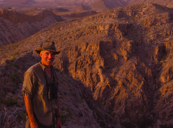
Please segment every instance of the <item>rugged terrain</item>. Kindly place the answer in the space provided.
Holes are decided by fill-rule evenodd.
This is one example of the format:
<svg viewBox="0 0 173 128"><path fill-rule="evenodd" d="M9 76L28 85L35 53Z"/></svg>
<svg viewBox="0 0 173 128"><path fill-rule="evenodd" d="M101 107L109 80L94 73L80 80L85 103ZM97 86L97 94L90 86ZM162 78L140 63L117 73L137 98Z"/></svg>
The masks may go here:
<svg viewBox="0 0 173 128"><path fill-rule="evenodd" d="M1 26L0 33L1 34L0 41L0 46L9 44L17 42L30 36L41 30L46 27L54 23L63 21L69 19L79 18L89 16L97 13L97 12L89 10L83 10L83 9L79 7L79 10L70 10L62 8L46 9L28 8L25 10L21 10L15 11L15 9L1 9L0 12L0 28Z"/></svg>
<svg viewBox="0 0 173 128"><path fill-rule="evenodd" d="M64 127L78 128L85 128L89 127L94 128L118 128L122 127L127 128L144 128L148 127L157 128L169 128L173 127L173 115L172 102L173 90L172 86L173 72L172 64L173 60L173 10L164 6L153 4L145 3L111 10L84 18L55 23L31 36L19 42L0 47L0 77L0 96L1 126L10 127L23 127L24 123L23 116L24 118L25 109L22 95L20 90L22 86L23 74L29 66L39 61L39 58L33 49L39 46L42 41L49 40L54 40L56 43L56 48L62 52L55 59L54 65L57 69L60 83L59 88L60 108L61 118Z"/></svg>

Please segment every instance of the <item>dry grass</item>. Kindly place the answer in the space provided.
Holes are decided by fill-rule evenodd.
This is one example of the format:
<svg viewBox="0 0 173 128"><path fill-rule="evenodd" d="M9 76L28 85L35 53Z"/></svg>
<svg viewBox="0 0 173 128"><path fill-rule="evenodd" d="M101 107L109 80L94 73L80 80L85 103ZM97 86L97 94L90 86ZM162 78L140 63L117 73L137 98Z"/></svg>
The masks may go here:
<svg viewBox="0 0 173 128"><path fill-rule="evenodd" d="M22 124L20 125L17 120L18 120L18 113L17 115L18 108L16 108L14 112L11 114L7 113L7 108L4 108L4 111L0 113L0 128L22 128L23 127Z"/></svg>

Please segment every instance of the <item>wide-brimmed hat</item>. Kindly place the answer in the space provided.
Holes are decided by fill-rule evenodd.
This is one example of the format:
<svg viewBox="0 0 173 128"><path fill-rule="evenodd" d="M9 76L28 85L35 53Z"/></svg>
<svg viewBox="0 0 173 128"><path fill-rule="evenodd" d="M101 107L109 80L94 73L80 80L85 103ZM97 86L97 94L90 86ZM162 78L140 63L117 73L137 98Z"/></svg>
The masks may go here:
<svg viewBox="0 0 173 128"><path fill-rule="evenodd" d="M55 44L53 41L47 41L43 42L40 46L40 47L35 50L39 55L41 53L39 52L46 50L54 52L55 54L59 54L60 52L61 51L56 51Z"/></svg>

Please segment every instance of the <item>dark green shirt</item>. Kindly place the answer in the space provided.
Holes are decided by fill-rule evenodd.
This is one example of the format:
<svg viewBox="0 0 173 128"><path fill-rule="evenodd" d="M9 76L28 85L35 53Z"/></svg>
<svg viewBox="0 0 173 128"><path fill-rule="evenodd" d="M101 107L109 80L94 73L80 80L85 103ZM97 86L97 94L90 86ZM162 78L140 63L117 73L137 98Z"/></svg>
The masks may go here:
<svg viewBox="0 0 173 128"><path fill-rule="evenodd" d="M53 124L53 120L55 120L55 114L57 107L57 99L49 100L48 99L47 92L47 88L45 76L45 72L44 70L46 67L39 62L34 65L27 70L24 75L23 87L22 92L27 94L26 95L32 100L33 110L34 114L37 119L42 125L49 126ZM53 82L53 76L55 81L54 82L58 90L58 81L54 66L51 66L51 79L50 77L49 80L47 76L47 81L49 83Z"/></svg>

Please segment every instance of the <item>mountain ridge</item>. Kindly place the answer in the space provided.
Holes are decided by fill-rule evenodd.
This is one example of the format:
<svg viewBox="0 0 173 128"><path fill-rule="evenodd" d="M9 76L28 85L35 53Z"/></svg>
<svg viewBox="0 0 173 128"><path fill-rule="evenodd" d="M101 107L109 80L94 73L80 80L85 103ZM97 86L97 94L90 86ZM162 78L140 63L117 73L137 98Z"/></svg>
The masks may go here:
<svg viewBox="0 0 173 128"><path fill-rule="evenodd" d="M0 32L1 34L0 45L6 45L8 44L17 42L28 37L51 24L56 22L63 21L63 19L59 16L55 15L55 14L48 10L45 10L41 12L35 16L30 16L13 11L5 10L1 10L0 13L0 24L1 28L2 28Z"/></svg>
<svg viewBox="0 0 173 128"><path fill-rule="evenodd" d="M56 6L60 6L64 7L73 8L78 5L82 4L86 6L92 6L93 9L95 5L95 8L101 10L105 11L109 9L115 8L122 7L135 4L146 3L153 3L163 5L171 8L172 6L173 8L173 2L169 0L161 0L157 1L153 0L144 0L146 1L140 0L68 0L65 2L64 2L60 0L43 0L45 1L39 0L21 0L23 1L15 0L9 0L5 1L1 1L2 6L3 4L7 6L8 4L12 6L24 6L24 5L28 7L28 4L34 7L55 8ZM100 4L101 5L100 9L99 6L96 4ZM101 8L104 7L103 9Z"/></svg>

